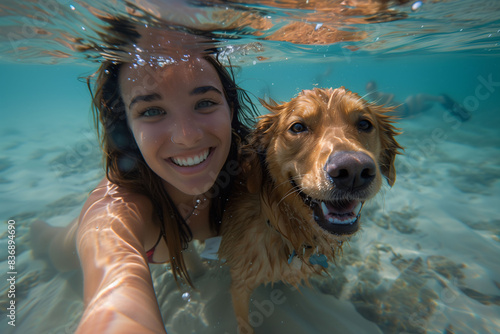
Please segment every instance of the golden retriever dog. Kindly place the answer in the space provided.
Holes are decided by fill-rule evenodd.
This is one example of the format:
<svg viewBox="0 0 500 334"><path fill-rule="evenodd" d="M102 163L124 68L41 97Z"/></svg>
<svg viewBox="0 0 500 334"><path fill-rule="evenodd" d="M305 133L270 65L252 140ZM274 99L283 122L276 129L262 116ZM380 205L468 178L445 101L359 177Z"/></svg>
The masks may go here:
<svg viewBox="0 0 500 334"><path fill-rule="evenodd" d="M375 196L380 189L384 178L392 186L397 175L394 166L395 158L401 148L394 138L398 133L393 125L394 120L389 113L392 109L366 102L360 96L342 87L335 89L321 89L305 90L290 101L282 104L261 102L271 113L261 117L247 147L243 149L247 157L242 180L231 201L222 224L222 240L218 255L230 266L232 299L240 333L253 333L248 321L250 296L253 290L262 283L282 281L297 287L308 279L313 274L321 274L342 248L342 243L360 229L360 212L364 202Z"/></svg>

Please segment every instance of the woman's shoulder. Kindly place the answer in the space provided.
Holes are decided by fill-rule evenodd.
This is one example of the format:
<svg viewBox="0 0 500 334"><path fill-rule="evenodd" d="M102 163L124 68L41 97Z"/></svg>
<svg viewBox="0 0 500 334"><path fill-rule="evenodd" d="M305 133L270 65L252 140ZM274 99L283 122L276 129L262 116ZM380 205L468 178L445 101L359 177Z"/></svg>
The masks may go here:
<svg viewBox="0 0 500 334"><path fill-rule="evenodd" d="M146 223L153 218L153 206L150 199L144 195L133 191L125 187L117 185L104 178L94 190L90 194L82 209L80 216L80 223L84 223L85 221L92 220L97 216L101 217L104 215L111 219L106 219L101 223L105 223L113 218L119 218L129 220L139 220Z"/></svg>

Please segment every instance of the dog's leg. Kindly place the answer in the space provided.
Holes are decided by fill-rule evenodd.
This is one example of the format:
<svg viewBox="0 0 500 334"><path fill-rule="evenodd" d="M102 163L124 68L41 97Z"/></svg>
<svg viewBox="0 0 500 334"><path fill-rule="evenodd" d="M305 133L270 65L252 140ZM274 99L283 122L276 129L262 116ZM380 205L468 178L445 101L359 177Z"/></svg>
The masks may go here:
<svg viewBox="0 0 500 334"><path fill-rule="evenodd" d="M231 286L231 291L233 306L238 324L238 334L254 334L253 329L249 322L249 304L252 290L242 284L237 285L233 284Z"/></svg>

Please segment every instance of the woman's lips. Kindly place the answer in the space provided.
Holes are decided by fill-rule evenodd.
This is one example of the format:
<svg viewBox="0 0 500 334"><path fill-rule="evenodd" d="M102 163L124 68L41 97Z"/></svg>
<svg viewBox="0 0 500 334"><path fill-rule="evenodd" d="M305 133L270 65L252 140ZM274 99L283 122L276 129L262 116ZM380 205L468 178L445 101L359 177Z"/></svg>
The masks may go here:
<svg viewBox="0 0 500 334"><path fill-rule="evenodd" d="M203 151L195 155L190 156L176 157L171 157L170 160L176 165L180 167L193 167L200 164L205 161L208 157L210 153L211 150L212 149L208 148Z"/></svg>
<svg viewBox="0 0 500 334"><path fill-rule="evenodd" d="M207 167L215 153L216 149L214 147L210 147L198 153L189 155L172 157L165 159L166 162L179 173L187 175L191 175L199 173L203 171Z"/></svg>

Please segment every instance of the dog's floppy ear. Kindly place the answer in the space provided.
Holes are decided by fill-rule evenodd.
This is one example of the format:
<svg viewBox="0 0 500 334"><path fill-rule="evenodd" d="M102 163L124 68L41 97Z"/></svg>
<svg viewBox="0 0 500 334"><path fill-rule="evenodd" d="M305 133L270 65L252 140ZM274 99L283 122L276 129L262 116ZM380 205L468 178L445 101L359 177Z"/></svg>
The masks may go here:
<svg viewBox="0 0 500 334"><path fill-rule="evenodd" d="M261 99L259 99L263 106L271 112L260 117L251 136L248 146L243 149L244 153L244 162L245 160L244 170L247 176L247 188L250 193L255 193L259 191L263 181L264 173L263 169L266 165L266 153L272 138L272 128L276 117L275 116L280 106L273 100L268 103Z"/></svg>
<svg viewBox="0 0 500 334"><path fill-rule="evenodd" d="M391 187L395 184L396 177L395 160L397 155L400 154L403 149L396 140L395 137L401 133L393 124L397 119L391 114L395 108L389 108L378 106L371 106L377 116L379 125L382 149L380 157L380 166L382 174L386 177L388 183Z"/></svg>
<svg viewBox="0 0 500 334"><path fill-rule="evenodd" d="M246 146L243 148L243 152L242 160L244 161L243 166L243 171L246 175L247 189L250 193L256 193L260 191L262 183L262 179L263 175L262 167L258 153L255 149L250 146Z"/></svg>
<svg viewBox="0 0 500 334"><path fill-rule="evenodd" d="M270 113L260 116L252 136L251 142L253 147L260 153L266 152L269 146L273 136L273 130L275 122L277 119L277 115L284 107L284 105L280 105L271 99L269 103L263 100L264 99L259 99L259 101Z"/></svg>

